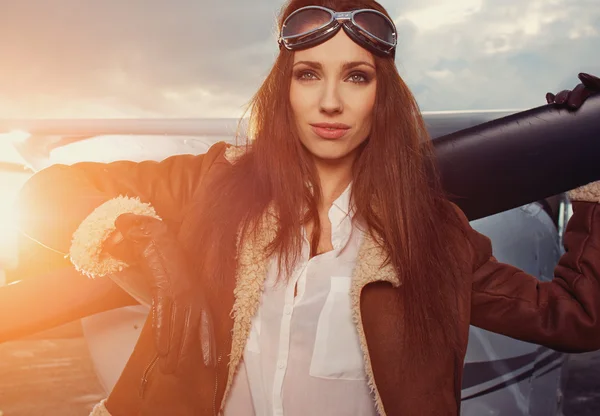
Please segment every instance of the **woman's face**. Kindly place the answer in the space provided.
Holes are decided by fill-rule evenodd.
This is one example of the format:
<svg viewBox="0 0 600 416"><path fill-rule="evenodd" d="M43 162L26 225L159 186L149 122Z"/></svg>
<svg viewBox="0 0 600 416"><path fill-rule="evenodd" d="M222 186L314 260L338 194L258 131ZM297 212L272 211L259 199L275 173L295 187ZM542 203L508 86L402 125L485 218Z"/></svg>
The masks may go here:
<svg viewBox="0 0 600 416"><path fill-rule="evenodd" d="M333 38L312 48L295 52L290 94L290 100L300 141L317 161L332 163L354 160L358 146L365 141L370 133L376 93L376 70L373 55L352 41L341 29Z"/></svg>

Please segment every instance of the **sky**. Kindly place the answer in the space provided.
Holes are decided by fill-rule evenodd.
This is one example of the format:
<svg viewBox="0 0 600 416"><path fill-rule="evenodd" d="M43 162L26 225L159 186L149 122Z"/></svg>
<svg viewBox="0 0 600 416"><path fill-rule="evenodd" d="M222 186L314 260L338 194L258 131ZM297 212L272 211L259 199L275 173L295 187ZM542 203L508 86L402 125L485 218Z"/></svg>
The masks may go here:
<svg viewBox="0 0 600 416"><path fill-rule="evenodd" d="M277 54L275 18L284 1L278 0L101 0L0 0L0 118L141 117L239 117L269 70ZM399 44L396 61L401 75L409 85L423 111L528 108L544 104L545 92L575 87L578 71L600 74L600 2L596 0L382 0L383 4L394 18L399 30Z"/></svg>

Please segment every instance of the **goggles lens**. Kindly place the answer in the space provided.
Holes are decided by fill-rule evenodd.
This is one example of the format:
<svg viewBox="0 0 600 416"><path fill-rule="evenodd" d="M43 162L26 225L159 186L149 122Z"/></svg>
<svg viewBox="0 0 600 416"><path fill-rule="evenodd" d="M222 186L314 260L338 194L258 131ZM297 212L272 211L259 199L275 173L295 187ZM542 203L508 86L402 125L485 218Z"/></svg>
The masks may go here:
<svg viewBox="0 0 600 416"><path fill-rule="evenodd" d="M389 20L382 15L381 14L369 11L360 11L353 16L354 23L361 29L380 40L391 44L395 44L394 28L390 24Z"/></svg>
<svg viewBox="0 0 600 416"><path fill-rule="evenodd" d="M333 17L331 13L323 9L311 8L307 8L292 15L287 19L282 30L281 36L284 38L297 36L311 32L324 26L331 22Z"/></svg>
<svg viewBox="0 0 600 416"><path fill-rule="evenodd" d="M283 24L279 40L280 44L291 50L295 50L313 46L321 41L325 41L335 34L342 26L351 34L354 40L366 47L389 56L394 56L396 41L396 29L394 23L383 14L371 9L363 9L346 12L336 12L327 8L316 6L308 6L298 10L290 15Z"/></svg>

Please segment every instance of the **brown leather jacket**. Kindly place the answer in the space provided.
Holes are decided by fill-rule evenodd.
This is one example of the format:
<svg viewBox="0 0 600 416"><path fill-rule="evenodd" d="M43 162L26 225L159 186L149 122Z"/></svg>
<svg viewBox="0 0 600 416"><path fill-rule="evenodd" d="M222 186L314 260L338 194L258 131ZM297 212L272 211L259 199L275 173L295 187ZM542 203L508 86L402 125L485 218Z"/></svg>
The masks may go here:
<svg viewBox="0 0 600 416"><path fill-rule="evenodd" d="M600 226L600 209L595 202L574 202L574 213L565 236L566 254L562 257L551 282L542 282L511 266L499 263L493 258L489 239L474 231L462 215L467 238L463 241L463 279L459 284L460 319L453 324L461 340L459 348L436 351L427 366L418 369L419 377L408 377L409 371L394 358L403 355L403 328L397 323L404 310L396 289L400 283L391 266L382 266L384 254L369 236L361 247L351 291L353 312L364 355L364 362L375 405L381 415L455 415L459 413L463 364L467 345L469 324L526 341L541 344L560 351L576 352L600 349L600 234L591 230ZM47 246L66 253L70 247L73 261L101 262L98 248L111 221L125 211L148 212L150 203L159 216L182 235L190 219L185 210L193 200L206 197L206 184L217 171L228 168L234 149L218 143L207 154L199 156L176 156L160 162L96 164L84 163L72 167L56 166L35 175L22 191L23 227L28 235ZM162 374L158 368L151 326L148 321L122 375L106 402L106 409L114 416L155 415L216 415L222 407L241 358L253 316L258 306L261 286L266 273L265 247L273 236L275 224L266 223L261 234L238 249L238 279L216 285L210 297L214 314L219 360L216 370L204 368L199 361L190 378ZM110 205L110 212L95 209L120 195L140 198ZM89 241L82 241L80 236L88 236ZM72 239L76 229L80 237ZM102 271L105 265L95 264Z"/></svg>

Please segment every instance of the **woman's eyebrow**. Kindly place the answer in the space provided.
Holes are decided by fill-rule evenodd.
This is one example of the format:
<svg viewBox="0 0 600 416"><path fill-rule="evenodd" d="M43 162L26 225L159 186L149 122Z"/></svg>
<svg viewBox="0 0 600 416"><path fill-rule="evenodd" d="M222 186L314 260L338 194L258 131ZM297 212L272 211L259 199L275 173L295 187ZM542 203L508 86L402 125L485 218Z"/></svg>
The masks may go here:
<svg viewBox="0 0 600 416"><path fill-rule="evenodd" d="M315 69L321 70L322 68L322 64L318 62L314 61L299 61L295 63L294 63L293 67L303 64Z"/></svg>
<svg viewBox="0 0 600 416"><path fill-rule="evenodd" d="M346 62L342 64L342 70L347 70L352 69L359 66L364 65L368 66L374 69L376 69L372 63L365 61L352 61L350 62ZM322 70L324 68L320 62L312 61L299 61L293 64L294 68L295 66L303 64L318 70Z"/></svg>
<svg viewBox="0 0 600 416"><path fill-rule="evenodd" d="M352 69L359 66L364 65L371 67L372 69L376 69L374 65L372 63L365 61L354 61L350 62L345 62L342 66L342 70L347 70Z"/></svg>

